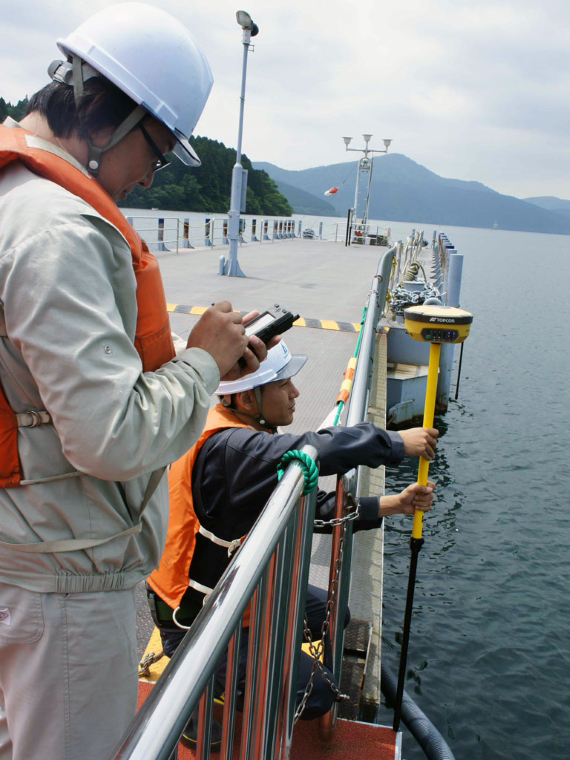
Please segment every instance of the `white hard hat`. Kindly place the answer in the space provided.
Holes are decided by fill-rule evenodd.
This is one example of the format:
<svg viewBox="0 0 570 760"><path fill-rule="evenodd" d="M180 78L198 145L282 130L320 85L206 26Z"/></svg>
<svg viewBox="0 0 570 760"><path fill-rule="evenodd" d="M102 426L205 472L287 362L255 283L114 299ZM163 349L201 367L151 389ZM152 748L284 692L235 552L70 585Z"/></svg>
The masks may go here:
<svg viewBox="0 0 570 760"><path fill-rule="evenodd" d="M65 38L58 40L58 46L65 55L76 55L108 79L172 132L178 143L174 152L182 162L193 167L201 164L189 141L207 100L213 83L211 69L202 51L188 30L169 14L154 6L142 3L132 2L109 6L91 17Z"/></svg>
<svg viewBox="0 0 570 760"><path fill-rule="evenodd" d="M218 395L233 394L256 388L263 385L292 377L302 368L308 357L303 354L291 354L284 342L282 341L267 352L267 358L261 362L259 369L255 372L233 381L222 381L215 392Z"/></svg>

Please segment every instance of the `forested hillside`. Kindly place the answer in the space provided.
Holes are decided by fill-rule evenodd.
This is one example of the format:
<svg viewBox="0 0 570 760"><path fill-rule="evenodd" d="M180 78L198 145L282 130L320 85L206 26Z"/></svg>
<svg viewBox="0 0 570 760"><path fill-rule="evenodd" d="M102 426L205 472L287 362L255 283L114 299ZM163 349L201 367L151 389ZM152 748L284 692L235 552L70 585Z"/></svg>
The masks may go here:
<svg viewBox="0 0 570 760"><path fill-rule="evenodd" d="M156 173L152 187L146 190L138 186L119 206L134 208L156 208L162 210L195 211L209 213L227 213L230 207L231 179L232 170L236 160L236 151L225 147L223 143L203 137L192 137L191 142L202 161L202 166L191 170L176 159L164 170ZM242 167L248 170L248 181L245 213L278 216L291 216L294 210L286 199L278 190L276 182L270 178L265 171L253 169L250 160L242 153ZM0 124L8 115L17 120L23 117L27 104L27 98L13 105L0 97Z"/></svg>
<svg viewBox="0 0 570 760"><path fill-rule="evenodd" d="M212 213L227 213L230 207L231 180L232 170L236 160L236 151L225 147L223 143L204 137L191 137L191 143L202 161L202 166L190 170L178 160L173 160L169 167L157 173L151 189L136 188L121 205L128 207L143 208L155 208L163 210L182 210ZM253 169L250 161L243 153L241 160L243 168L248 170L248 180L245 213L252 214L282 216L289 216L294 212L284 196L279 193L276 182L264 171Z"/></svg>
<svg viewBox="0 0 570 760"><path fill-rule="evenodd" d="M27 98L21 100L15 105L5 101L3 97L0 97L0 124L9 116L18 121L23 117L27 106L28 100Z"/></svg>

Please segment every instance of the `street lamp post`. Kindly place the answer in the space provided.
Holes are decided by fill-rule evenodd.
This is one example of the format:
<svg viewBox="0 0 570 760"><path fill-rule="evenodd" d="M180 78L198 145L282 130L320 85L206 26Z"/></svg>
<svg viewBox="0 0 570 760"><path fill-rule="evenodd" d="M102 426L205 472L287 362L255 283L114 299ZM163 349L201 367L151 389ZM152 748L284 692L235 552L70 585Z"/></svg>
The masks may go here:
<svg viewBox="0 0 570 760"><path fill-rule="evenodd" d="M259 29L247 12L239 10L236 14L237 22L243 29L243 59L237 151L236 162L233 169L232 176L231 194L228 229L229 247L229 257L224 270L224 274L231 276L246 277L239 265L238 258L238 244L240 232L240 212L245 211L245 203L242 203L244 176L248 172L244 172L241 162L241 153L246 80L247 57L250 47L250 39L258 34Z"/></svg>
<svg viewBox="0 0 570 760"><path fill-rule="evenodd" d="M361 174L368 173L368 179L366 199L361 223L363 228L367 225L368 218L370 195L371 181L373 165L373 159L369 158L369 154L380 153L387 153L392 140L390 139L383 139L385 149L381 150L369 149L369 142L372 136L371 134L363 134L366 148L360 149L348 148L353 137L343 137L346 151L355 151L364 153L364 155L359 161L358 171L357 175L353 213L353 217L357 218L360 183Z"/></svg>

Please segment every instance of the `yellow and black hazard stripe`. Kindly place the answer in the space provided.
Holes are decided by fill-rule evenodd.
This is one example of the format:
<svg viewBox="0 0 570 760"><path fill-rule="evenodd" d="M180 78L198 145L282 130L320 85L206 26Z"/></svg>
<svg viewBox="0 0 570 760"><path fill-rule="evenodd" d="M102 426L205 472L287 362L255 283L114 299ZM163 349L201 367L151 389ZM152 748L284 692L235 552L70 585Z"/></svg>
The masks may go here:
<svg viewBox="0 0 570 760"><path fill-rule="evenodd" d="M360 332L360 323L343 322L331 320L324 320L301 317L293 323L293 327L303 327L356 333ZM180 305L181 304L167 304L167 309L169 312L200 316L206 311L208 307ZM248 313L244 311L242 315Z"/></svg>

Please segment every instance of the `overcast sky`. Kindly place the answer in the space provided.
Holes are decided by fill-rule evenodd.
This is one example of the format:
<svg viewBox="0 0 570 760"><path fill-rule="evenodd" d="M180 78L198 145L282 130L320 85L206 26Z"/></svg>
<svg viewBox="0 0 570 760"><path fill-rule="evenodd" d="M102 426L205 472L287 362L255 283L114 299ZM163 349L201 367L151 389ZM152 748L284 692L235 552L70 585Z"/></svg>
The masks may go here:
<svg viewBox="0 0 570 760"><path fill-rule="evenodd" d="M519 197L553 195L570 200L570 4L561 0L478 0L400 0L388 3L380 0L287 0L214 0L164 0L153 4L168 10L191 29L209 59L215 78L213 92L195 132L235 148L237 139L242 56L241 31L235 20L235 10L247 10L261 29L248 60L243 149L252 161L267 161L287 169L301 169L351 160L359 154L344 151L343 135L354 137L351 147L364 147L362 133L374 134L369 146L382 149L382 138L392 138L391 151L401 153L442 176L481 182L500 192ZM2 42L0 46L0 96L13 103L47 83L46 66L59 54L54 41L69 32L96 10L116 3L105 0L0 0Z"/></svg>

